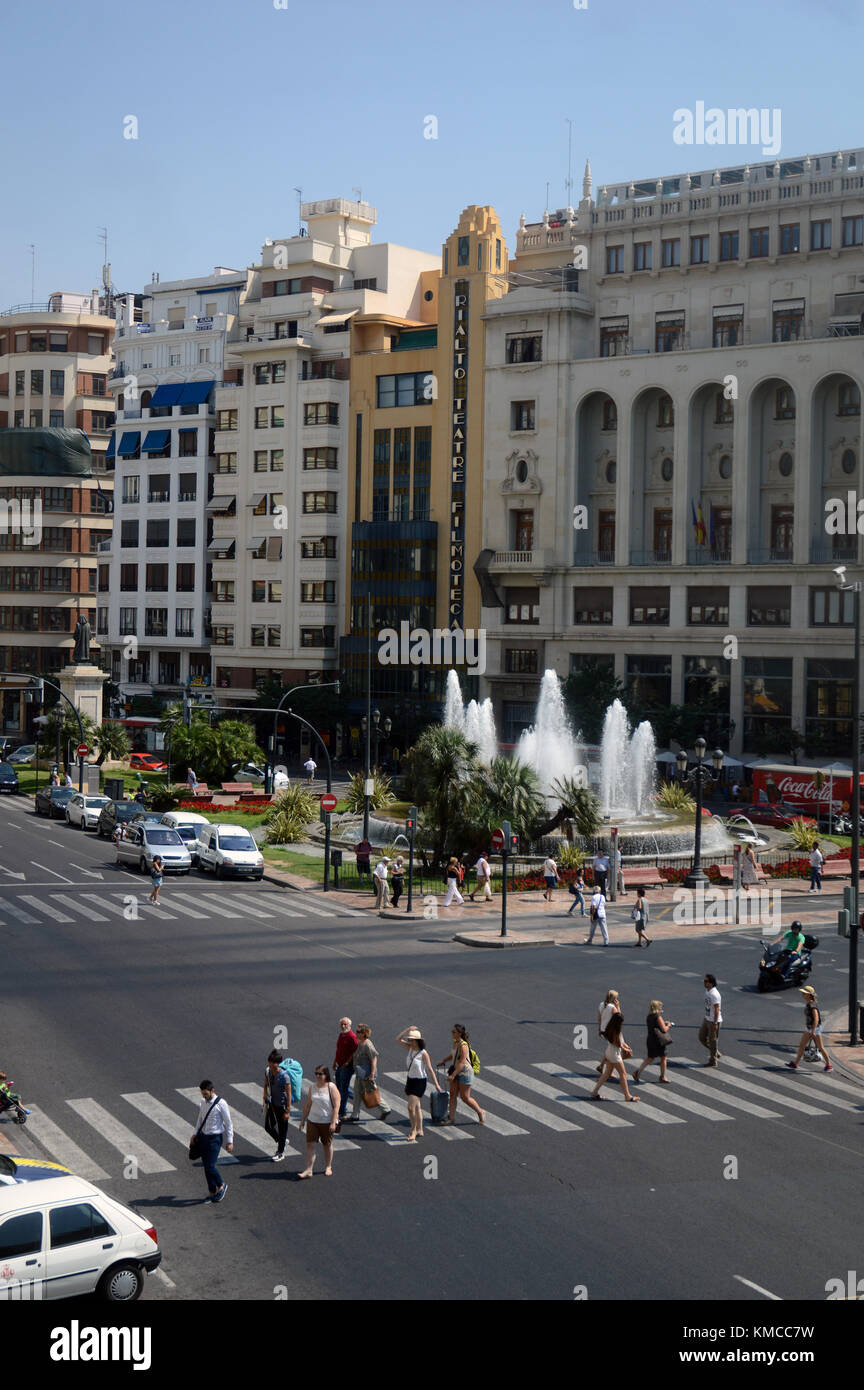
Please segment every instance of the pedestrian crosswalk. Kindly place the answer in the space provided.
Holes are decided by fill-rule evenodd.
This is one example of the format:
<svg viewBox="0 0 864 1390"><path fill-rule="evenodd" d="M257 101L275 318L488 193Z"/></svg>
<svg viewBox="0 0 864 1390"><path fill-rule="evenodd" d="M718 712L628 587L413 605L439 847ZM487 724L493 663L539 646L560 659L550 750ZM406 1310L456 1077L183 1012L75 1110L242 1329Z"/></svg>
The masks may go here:
<svg viewBox="0 0 864 1390"><path fill-rule="evenodd" d="M308 897L283 891L263 894L218 893L211 888L177 890L171 882L164 886L162 901L156 906L148 901L149 888L131 879L121 889L105 892L57 891L40 897L24 893L0 895L0 928L11 924L32 927L42 924L105 923L120 919L131 921L142 918L167 920L185 917L195 920L268 921L272 926L288 921L309 922L310 918L363 918L368 914L346 906L334 898L325 904L309 902Z"/></svg>
<svg viewBox="0 0 864 1390"><path fill-rule="evenodd" d="M795 1075L784 1070L786 1054L752 1053L745 1059L724 1056L720 1067L702 1072L700 1060L680 1055L668 1066L669 1086L653 1085L657 1069L646 1071L644 1084L632 1087L642 1104L627 1106L615 1079L606 1086L607 1104L591 1104L589 1096L597 1081L596 1059L587 1056L568 1063L533 1061L521 1070L505 1064L488 1064L472 1086L472 1094L485 1111L485 1126L460 1103L454 1126L433 1126L427 1117L423 1139L433 1144L477 1140L487 1134L506 1140L534 1134L559 1135L578 1144L599 1129L617 1130L696 1123L732 1123L743 1116L769 1122L790 1118L821 1121L839 1112L864 1114L864 1097L857 1086L804 1064ZM200 1091L193 1085L160 1096L144 1091L122 1093L110 1101L85 1096L56 1102L50 1114L34 1104L26 1131L47 1154L93 1182L137 1174L166 1174L185 1167L185 1152L200 1102ZM391 1111L384 1121L362 1112L358 1125L347 1124L335 1141L336 1153L357 1152L369 1141L402 1147L409 1125L402 1070L379 1076L382 1101ZM258 1081L231 1082L224 1093L230 1104L235 1131L234 1155L221 1155L221 1163L258 1161L273 1154L274 1142L263 1128L262 1083ZM300 1161L305 1150L305 1136L299 1130L300 1108L293 1108L285 1154ZM304 1077L304 1095L312 1082Z"/></svg>

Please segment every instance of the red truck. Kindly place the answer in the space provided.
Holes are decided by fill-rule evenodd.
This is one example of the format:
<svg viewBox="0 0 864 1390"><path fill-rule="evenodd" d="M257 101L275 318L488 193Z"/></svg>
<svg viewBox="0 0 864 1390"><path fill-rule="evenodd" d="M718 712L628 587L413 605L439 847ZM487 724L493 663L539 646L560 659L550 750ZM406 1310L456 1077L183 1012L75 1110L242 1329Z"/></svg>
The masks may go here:
<svg viewBox="0 0 864 1390"><path fill-rule="evenodd" d="M761 818L774 812L770 823L785 823L787 816L797 815L816 820L827 820L829 812L836 816L849 811L852 788L851 774L825 772L811 767L778 766L753 769L752 805L741 804L733 809L754 819L753 811Z"/></svg>

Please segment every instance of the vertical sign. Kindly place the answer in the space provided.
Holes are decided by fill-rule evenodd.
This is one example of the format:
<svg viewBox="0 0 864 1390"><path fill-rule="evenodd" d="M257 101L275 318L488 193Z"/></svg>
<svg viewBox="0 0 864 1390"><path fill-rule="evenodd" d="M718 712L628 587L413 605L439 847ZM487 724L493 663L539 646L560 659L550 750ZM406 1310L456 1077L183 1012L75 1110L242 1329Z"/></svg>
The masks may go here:
<svg viewBox="0 0 864 1390"><path fill-rule="evenodd" d="M469 319L469 285L466 279L454 284L454 321L451 432L451 496L450 519L449 596L449 627L451 631L464 629L465 487L468 377Z"/></svg>

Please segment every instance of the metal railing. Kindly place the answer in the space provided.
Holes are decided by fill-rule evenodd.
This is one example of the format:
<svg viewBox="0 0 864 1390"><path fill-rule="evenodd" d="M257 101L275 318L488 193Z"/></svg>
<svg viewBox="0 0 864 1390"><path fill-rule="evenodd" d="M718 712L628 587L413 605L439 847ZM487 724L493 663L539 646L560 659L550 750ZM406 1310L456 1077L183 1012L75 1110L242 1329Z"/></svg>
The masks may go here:
<svg viewBox="0 0 864 1390"><path fill-rule="evenodd" d="M748 549L748 563L753 564L780 563L792 563L793 557L792 546L755 548Z"/></svg>
<svg viewBox="0 0 864 1390"><path fill-rule="evenodd" d="M731 550L713 548L709 546L687 547L687 563L691 565L704 565L727 564L731 563Z"/></svg>
<svg viewBox="0 0 864 1390"><path fill-rule="evenodd" d="M671 551L667 549L661 550L639 550L631 551L630 558L630 564L634 566L653 565L670 565L672 561Z"/></svg>

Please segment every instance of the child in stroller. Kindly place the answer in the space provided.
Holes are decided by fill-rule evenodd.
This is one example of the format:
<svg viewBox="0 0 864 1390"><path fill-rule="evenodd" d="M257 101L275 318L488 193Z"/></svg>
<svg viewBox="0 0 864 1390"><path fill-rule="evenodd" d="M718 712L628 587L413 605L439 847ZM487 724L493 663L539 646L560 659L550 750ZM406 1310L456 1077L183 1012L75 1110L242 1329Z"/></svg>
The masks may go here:
<svg viewBox="0 0 864 1390"><path fill-rule="evenodd" d="M0 1070L0 1114L10 1110L14 1110L13 1122L25 1125L27 1116L30 1114L30 1110L22 1105L20 1094L11 1090L11 1085L5 1072Z"/></svg>

